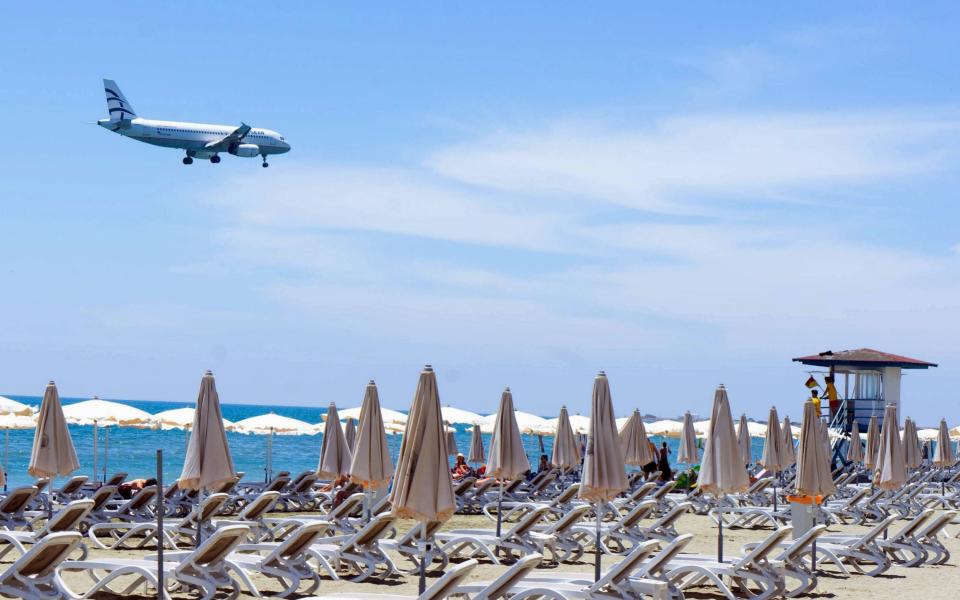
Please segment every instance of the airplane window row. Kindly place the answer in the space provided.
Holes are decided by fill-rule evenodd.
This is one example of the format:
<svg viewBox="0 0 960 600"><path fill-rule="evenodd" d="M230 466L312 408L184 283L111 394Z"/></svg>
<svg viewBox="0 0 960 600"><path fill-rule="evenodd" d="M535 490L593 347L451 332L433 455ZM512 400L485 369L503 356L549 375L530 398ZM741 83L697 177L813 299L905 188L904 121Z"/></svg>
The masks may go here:
<svg viewBox="0 0 960 600"><path fill-rule="evenodd" d="M157 128L159 132L170 133L194 133L216 135L227 135L222 132L191 130L172 128ZM264 138L268 138L266 134L252 133L248 137ZM285 140L281 135L279 140Z"/></svg>

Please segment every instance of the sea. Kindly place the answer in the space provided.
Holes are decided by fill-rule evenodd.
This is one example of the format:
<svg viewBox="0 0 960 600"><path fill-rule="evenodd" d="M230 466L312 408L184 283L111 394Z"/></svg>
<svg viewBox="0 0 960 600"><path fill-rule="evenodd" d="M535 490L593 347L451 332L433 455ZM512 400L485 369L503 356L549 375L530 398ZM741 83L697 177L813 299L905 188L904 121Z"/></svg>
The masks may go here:
<svg viewBox="0 0 960 600"><path fill-rule="evenodd" d="M97 480L119 471L128 472L128 479L155 477L157 472L157 450L162 450L163 479L166 484L179 478L190 433L180 430L159 430L101 426L97 428ZM322 434L294 436L274 435L272 455L273 472L285 470L293 474L316 469L319 459ZM245 473L244 481L263 481L267 479L266 451L269 436L226 432L235 469ZM7 474L7 488L30 485L33 479L27 472L34 436L34 429L5 431L2 460ZM233 422L270 412L312 423L320 423L327 407L277 406L223 403L221 407L223 418ZM74 475L85 475L94 480L94 427L70 425L69 429L81 467ZM521 435L530 464L535 468L541 454L551 455L553 439L550 435L539 438L533 435ZM171 409L194 406L194 403L110 399L154 414ZM459 451L469 454L472 425L452 425L457 429L456 440ZM395 464L398 457L402 434L387 434L387 442ZM678 440L653 436L651 440L659 447L665 441L671 450L671 460L677 456ZM1 394L28 405L40 406L41 397ZM762 453L763 440L754 438L753 446L754 459ZM61 398L61 404L66 405L89 398ZM483 434L485 448L489 447L489 435Z"/></svg>

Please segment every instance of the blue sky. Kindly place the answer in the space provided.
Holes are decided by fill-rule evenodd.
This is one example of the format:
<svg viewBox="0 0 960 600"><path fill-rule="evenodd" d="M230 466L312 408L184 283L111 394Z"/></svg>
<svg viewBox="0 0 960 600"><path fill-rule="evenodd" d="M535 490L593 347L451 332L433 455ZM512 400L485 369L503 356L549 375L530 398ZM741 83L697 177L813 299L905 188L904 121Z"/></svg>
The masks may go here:
<svg viewBox="0 0 960 600"><path fill-rule="evenodd" d="M618 415L634 408L671 417L686 407L706 414L716 383L726 383L735 411L762 417L770 404L799 417L805 374L789 358L818 351L868 346L939 362L941 368L905 377L905 412L926 423L943 416L957 423L960 238L956 228L960 117L956 4L823 3L758 8L750 3L692 3L677 11L623 2L594 7L530 3L276 6L262 3L62 4L56 10L11 6L0 21L3 135L11 144L1 166L3 263L0 302L0 393L40 394L47 379L56 378L64 396L191 400L204 369L214 368L224 402L356 406L368 378L377 378L385 406L407 407L422 363L437 366L442 401L482 412L494 412L503 385L511 385L519 408L552 416L562 404L587 413L593 373L608 370ZM242 121L282 131L294 149L262 170L255 159L183 166L177 153L119 138L89 123L106 115L100 78L113 77L142 116L230 124Z"/></svg>

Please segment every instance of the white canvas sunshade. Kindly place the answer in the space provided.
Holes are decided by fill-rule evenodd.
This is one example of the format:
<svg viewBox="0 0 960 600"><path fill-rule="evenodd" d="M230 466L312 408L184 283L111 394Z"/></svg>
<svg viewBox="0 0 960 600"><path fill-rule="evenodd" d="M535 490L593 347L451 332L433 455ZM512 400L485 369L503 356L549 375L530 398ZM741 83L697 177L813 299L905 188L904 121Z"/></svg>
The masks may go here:
<svg viewBox="0 0 960 600"><path fill-rule="evenodd" d="M749 478L744 464L740 461L738 444L726 390L722 384L716 389L710 425L705 444L698 484L702 490L717 497L746 490L749 486Z"/></svg>
<svg viewBox="0 0 960 600"><path fill-rule="evenodd" d="M863 461L863 453L858 421L854 420L852 425L850 439L850 443L847 454L846 459L851 462L856 463Z"/></svg>
<svg viewBox="0 0 960 600"><path fill-rule="evenodd" d="M829 449L823 445L823 426L820 422L815 405L809 400L804 403L803 418L801 425L801 436L797 462L797 473L795 483L796 493L800 495L813 496L824 496L834 493L836 489L831 474Z"/></svg>
<svg viewBox="0 0 960 600"><path fill-rule="evenodd" d="M566 469L580 465L581 458L578 443L574 432L569 421L569 417L566 406L562 406L560 412L557 422L554 438L554 443L552 453L552 464L559 468Z"/></svg>
<svg viewBox="0 0 960 600"><path fill-rule="evenodd" d="M207 371L201 381L192 429L192 434L189 441L179 482L179 488L188 490L211 489L234 479L235 473L223 423L219 397L216 389L214 377L211 371Z"/></svg>
<svg viewBox="0 0 960 600"><path fill-rule="evenodd" d="M897 412L895 405L888 405L885 409L874 476L874 483L882 489L891 490L898 489L906 483L907 479L905 460L899 429Z"/></svg>
<svg viewBox="0 0 960 600"><path fill-rule="evenodd" d="M877 465L878 456L880 444L880 433L877 416L872 414L868 427L866 442L866 450L864 460L864 466L868 469L875 469Z"/></svg>
<svg viewBox="0 0 960 600"><path fill-rule="evenodd" d="M381 406L381 415L385 425L396 424L405 426L407 419L407 415L401 412L387 408ZM345 419L351 418L356 419L359 423L359 418L362 411L362 406L358 406L342 410L338 409L338 418Z"/></svg>
<svg viewBox="0 0 960 600"><path fill-rule="evenodd" d="M680 438L683 430L683 422L672 420L657 420L645 426L647 432L649 436L658 436L672 438Z"/></svg>
<svg viewBox="0 0 960 600"><path fill-rule="evenodd" d="M7 397L0 396L0 415L6 415L10 414L24 416L31 416L33 413L33 409L29 406Z"/></svg>
<svg viewBox="0 0 960 600"><path fill-rule="evenodd" d="M752 443L746 413L741 415L737 431L737 439L741 462L745 465L752 463Z"/></svg>
<svg viewBox="0 0 960 600"><path fill-rule="evenodd" d="M624 458L618 442L618 435L608 378L602 371L595 377L591 405L590 430L584 462L579 497L587 501L597 503L610 501L628 487L627 483Z"/></svg>
<svg viewBox="0 0 960 600"><path fill-rule="evenodd" d="M46 387L37 420L37 424L28 471L31 476L39 478L46 477L66 476L79 468L79 463L73 443L68 430L55 383L51 380Z"/></svg>
<svg viewBox="0 0 960 600"><path fill-rule="evenodd" d="M347 445L351 452L354 451L357 432L356 421L352 418L348 418L345 425L344 434Z"/></svg>
<svg viewBox="0 0 960 600"><path fill-rule="evenodd" d="M443 420L448 423L473 425L480 422L484 417L477 413L453 407L448 405L441 408Z"/></svg>
<svg viewBox="0 0 960 600"><path fill-rule="evenodd" d="M933 455L933 462L936 466L943 467L952 466L955 461L952 445L950 438L946 420L941 418L938 431L937 445Z"/></svg>
<svg viewBox="0 0 960 600"><path fill-rule="evenodd" d="M512 393L507 387L502 394L491 439L486 468L487 475L502 480L512 480L521 476L531 468L523 446L518 425L515 416Z"/></svg>
<svg viewBox="0 0 960 600"><path fill-rule="evenodd" d="M393 466L388 449L384 424L381 417L378 390L375 383L372 379L366 386L354 451L350 467L350 480L366 489L380 489L387 486L393 473Z"/></svg>
<svg viewBox="0 0 960 600"><path fill-rule="evenodd" d="M763 450L761 455L760 462L763 468L771 472L776 472L784 469L782 454L782 436L779 424L779 418L775 407L771 407L768 418L767 426Z"/></svg>
<svg viewBox="0 0 960 600"><path fill-rule="evenodd" d="M334 403L330 403L325 421L325 426L317 472L318 476L333 479L349 473L352 456L342 429L336 407Z"/></svg>
<svg viewBox="0 0 960 600"><path fill-rule="evenodd" d="M189 431L193 426L196 411L195 407L184 407L160 412L152 415L153 422L163 430L177 429ZM230 421L222 418L224 430L231 431L235 424Z"/></svg>
<svg viewBox="0 0 960 600"><path fill-rule="evenodd" d="M680 437L680 443L678 453L678 462L682 464L693 465L699 463L699 451L697 445L696 436L692 414L690 412L686 412L683 420Z"/></svg>
<svg viewBox="0 0 960 600"><path fill-rule="evenodd" d="M129 427L151 427L154 422L154 416L144 411L121 403L103 400L96 398L63 406L64 416L68 423L78 425L96 425L100 426L115 425Z"/></svg>
<svg viewBox="0 0 960 600"><path fill-rule="evenodd" d="M635 410L631 417L627 421L620 434L620 441L625 463L632 466L642 466L654 461L643 422L639 410Z"/></svg>
<svg viewBox="0 0 960 600"><path fill-rule="evenodd" d="M467 459L468 462L474 464L480 464L485 462L485 456L482 435L479 424L474 423L472 429L471 442L469 455Z"/></svg>
<svg viewBox="0 0 960 600"><path fill-rule="evenodd" d="M785 416L781 428L781 437L782 465L784 469L788 468L796 463L796 450L794 444L793 428L788 416Z"/></svg>
<svg viewBox="0 0 960 600"><path fill-rule="evenodd" d="M908 417L905 423L904 434L902 439L904 447L904 462L906 467L910 469L914 469L920 466L921 460L919 441L917 436L915 423L912 419Z"/></svg>
<svg viewBox="0 0 960 600"><path fill-rule="evenodd" d="M452 516L456 508L449 465L446 453L446 446L439 394L434 371L428 364L420 375L400 449L395 478L390 497L393 514L401 518L411 518L423 522L444 522Z"/></svg>

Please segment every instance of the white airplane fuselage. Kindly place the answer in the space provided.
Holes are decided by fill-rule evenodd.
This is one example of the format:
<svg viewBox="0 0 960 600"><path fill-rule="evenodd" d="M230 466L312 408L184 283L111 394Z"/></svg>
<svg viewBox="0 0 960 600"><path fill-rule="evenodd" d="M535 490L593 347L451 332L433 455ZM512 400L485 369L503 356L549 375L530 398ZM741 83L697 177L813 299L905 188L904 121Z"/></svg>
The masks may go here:
<svg viewBox="0 0 960 600"><path fill-rule="evenodd" d="M101 119L97 124L123 136L153 145L186 150L188 155L198 158L208 158L216 153L205 149L207 144L222 139L236 129L235 126L156 120L137 117L126 122L112 121L108 119ZM290 151L290 146L278 132L260 128L254 128L246 135L241 146L257 145L258 151L246 156L281 154Z"/></svg>

